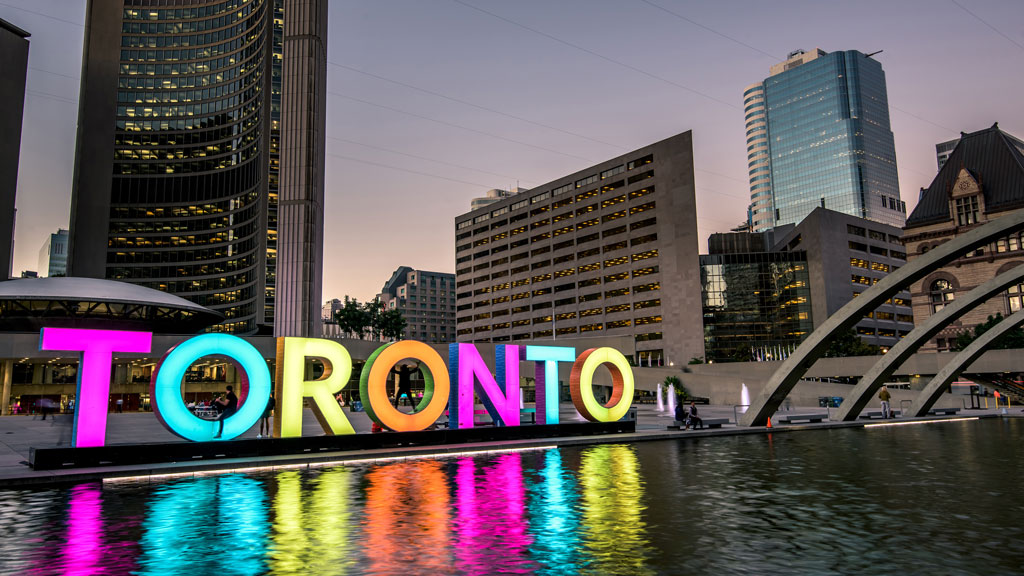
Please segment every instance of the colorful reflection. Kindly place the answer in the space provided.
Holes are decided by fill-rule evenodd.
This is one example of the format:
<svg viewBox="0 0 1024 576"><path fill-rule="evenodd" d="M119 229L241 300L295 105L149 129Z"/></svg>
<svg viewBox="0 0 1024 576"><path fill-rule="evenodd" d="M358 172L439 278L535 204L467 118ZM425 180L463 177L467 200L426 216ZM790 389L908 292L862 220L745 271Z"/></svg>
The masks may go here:
<svg viewBox="0 0 1024 576"><path fill-rule="evenodd" d="M539 567L531 557L530 550L533 540L525 513L525 493L521 454L504 454L487 463L467 457L457 461L455 475L455 503L456 517L453 531L456 539L454 546L455 566L459 572L472 574L501 573L533 573Z"/></svg>
<svg viewBox="0 0 1024 576"><path fill-rule="evenodd" d="M71 491L68 511L67 538L61 553L62 574L77 576L90 576L102 571L100 567L103 554L102 538L104 533L102 514L102 504L100 487L95 484L74 486Z"/></svg>
<svg viewBox="0 0 1024 576"><path fill-rule="evenodd" d="M450 504L448 485L443 463L431 459L378 466L366 473L364 522L365 550L369 572L375 574L445 574L451 572L451 560L449 552L451 541L449 524Z"/></svg>
<svg viewBox="0 0 1024 576"><path fill-rule="evenodd" d="M536 535L532 553L542 566L536 571L540 574L572 574L580 572L579 548L580 544L577 484L572 472L564 466L561 451L549 450L544 453L542 466L538 472L537 479L530 488L529 511L531 531Z"/></svg>
<svg viewBox="0 0 1024 576"><path fill-rule="evenodd" d="M204 573L224 575L245 575L266 573L267 567L265 561L267 538L270 529L267 517L267 503L262 483L253 478L235 474L198 478L162 486L152 494L144 522L141 542L142 553L139 562L138 574L187 575L196 574L198 570Z"/></svg>
<svg viewBox="0 0 1024 576"><path fill-rule="evenodd" d="M643 500L644 486L634 448L628 445L601 445L587 448L582 455L579 475L582 493L583 536L587 568L598 573L629 574L643 574L652 573L647 567L647 557L650 552L650 544L645 535L646 525L642 517L646 507Z"/></svg>
<svg viewBox="0 0 1024 576"><path fill-rule="evenodd" d="M273 498L274 524L268 562L275 574L348 574L357 560L358 548L349 539L349 529L353 522L349 504L352 499L352 472L346 468L337 468L321 472L303 485L304 475L297 471L281 472L276 479L276 492Z"/></svg>

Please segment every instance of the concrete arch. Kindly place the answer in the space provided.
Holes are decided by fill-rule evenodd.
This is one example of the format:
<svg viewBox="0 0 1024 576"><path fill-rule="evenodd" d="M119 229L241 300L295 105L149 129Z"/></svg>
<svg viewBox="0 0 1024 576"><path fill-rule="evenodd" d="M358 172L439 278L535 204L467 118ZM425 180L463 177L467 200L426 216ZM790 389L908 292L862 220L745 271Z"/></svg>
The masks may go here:
<svg viewBox="0 0 1024 576"><path fill-rule="evenodd" d="M899 341L866 372L839 408L837 419L847 421L856 420L860 413L889 376L925 343L950 324L989 299L1001 293L1007 288L1024 280L1024 266L1017 266L995 277L954 300L914 329Z"/></svg>
<svg viewBox="0 0 1024 576"><path fill-rule="evenodd" d="M1007 317L973 341L970 345L960 352L933 377L913 402L909 413L916 417L925 416L937 400L956 377L968 366L985 352L988 347L1001 335L1024 323L1024 310L1020 310Z"/></svg>
<svg viewBox="0 0 1024 576"><path fill-rule="evenodd" d="M971 230L939 246L890 274L852 300L831 316L802 343L782 364L771 377L748 411L740 418L740 426L764 426L781 403L806 372L825 352L832 337L853 327L866 313L874 310L904 287L920 280L935 270L978 248L1018 230L1024 230L1024 209L1020 209Z"/></svg>

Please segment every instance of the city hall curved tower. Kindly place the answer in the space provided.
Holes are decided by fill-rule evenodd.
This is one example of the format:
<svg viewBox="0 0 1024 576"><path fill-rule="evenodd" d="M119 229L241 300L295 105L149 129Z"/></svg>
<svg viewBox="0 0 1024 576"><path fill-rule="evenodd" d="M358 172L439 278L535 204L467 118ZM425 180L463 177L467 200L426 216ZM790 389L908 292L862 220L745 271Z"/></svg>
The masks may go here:
<svg viewBox="0 0 1024 576"><path fill-rule="evenodd" d="M295 0L90 0L87 10L75 175L71 218L69 275L123 280L172 293L225 314L225 320L212 329L238 333L270 333L278 314L277 276L282 263L278 256L280 182L289 160L281 158L281 126L323 125L323 106L305 106L282 118L282 100L286 38L285 21L290 13L311 23L313 32L321 34L322 59L326 60L326 2ZM310 184L305 192L318 195L322 207L322 147L318 159L291 159L302 166L319 165L320 185ZM306 85L324 91L325 69L304 66L302 74L319 75ZM320 269L319 254L307 250L304 256L314 260L307 268ZM309 227L323 226L321 211L310 214ZM309 310L319 310L317 294ZM322 104L322 97L308 99Z"/></svg>

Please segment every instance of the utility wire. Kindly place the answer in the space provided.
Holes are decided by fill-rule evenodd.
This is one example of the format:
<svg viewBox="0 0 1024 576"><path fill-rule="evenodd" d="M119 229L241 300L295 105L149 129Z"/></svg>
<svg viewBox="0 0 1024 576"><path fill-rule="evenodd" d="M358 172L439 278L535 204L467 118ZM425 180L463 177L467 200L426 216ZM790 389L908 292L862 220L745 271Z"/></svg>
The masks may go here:
<svg viewBox="0 0 1024 576"><path fill-rule="evenodd" d="M37 15L57 21L74 25L80 27L84 27L83 23L63 19L44 13L23 8L6 3L0 1L0 6L4 6L16 10Z"/></svg>
<svg viewBox="0 0 1024 576"><path fill-rule="evenodd" d="M581 156L564 152L518 140L513 139L461 125L437 119L385 105L358 98L337 92L327 91L330 95L399 113L478 134L485 135L497 139L530 147L548 152L566 156L582 160L593 164L594 160Z"/></svg>
<svg viewBox="0 0 1024 576"><path fill-rule="evenodd" d="M983 19L975 13L964 6L955 0L951 0L951 2L962 10L967 13L992 30L1022 50L1024 50L1024 46L1013 39Z"/></svg>
<svg viewBox="0 0 1024 576"><path fill-rule="evenodd" d="M509 118L569 135L600 144L624 150L622 146L540 122L461 99L404 82L372 73L350 66L329 61L329 65L391 83L447 100Z"/></svg>
<svg viewBox="0 0 1024 576"><path fill-rule="evenodd" d="M718 31L678 13L653 2L649 0L640 0L640 1L700 28L721 37L757 52L765 56L777 60L777 56L762 50L756 47Z"/></svg>
<svg viewBox="0 0 1024 576"><path fill-rule="evenodd" d="M467 170L511 180L518 180L513 176L491 172L468 166L448 162L404 152L392 149L341 138L327 136L327 139L355 145L417 159L436 163L456 168Z"/></svg>
<svg viewBox="0 0 1024 576"><path fill-rule="evenodd" d="M601 59L678 88L716 102L736 110L742 110L739 106L692 88L642 69L609 57L594 51L533 28L521 23L471 4L462 0L451 0L454 2L468 8L488 15L512 25L518 27Z"/></svg>
<svg viewBox="0 0 1024 576"><path fill-rule="evenodd" d="M387 164L375 162L333 153L327 153L326 155L332 157L350 161L361 164L366 164L390 169L409 173L421 176L429 177L486 189L490 187L487 185L428 173L409 169Z"/></svg>

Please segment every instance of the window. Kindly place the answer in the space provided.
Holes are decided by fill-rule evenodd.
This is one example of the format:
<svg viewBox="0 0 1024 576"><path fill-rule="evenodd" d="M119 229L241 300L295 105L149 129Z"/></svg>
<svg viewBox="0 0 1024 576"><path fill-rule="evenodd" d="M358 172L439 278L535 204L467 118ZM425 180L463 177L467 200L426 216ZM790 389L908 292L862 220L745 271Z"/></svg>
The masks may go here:
<svg viewBox="0 0 1024 576"><path fill-rule="evenodd" d="M952 283L945 279L938 279L933 282L930 288L930 299L933 313L938 312L955 299L954 289Z"/></svg>
<svg viewBox="0 0 1024 576"><path fill-rule="evenodd" d="M1011 313L1021 310L1024 306L1024 283L1010 287L1007 291L1009 302L1009 309Z"/></svg>
<svg viewBox="0 0 1024 576"><path fill-rule="evenodd" d="M957 226L963 226L971 225L978 222L979 203L977 194L974 196L957 198L955 202L956 216Z"/></svg>

